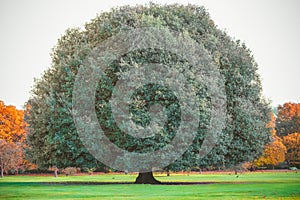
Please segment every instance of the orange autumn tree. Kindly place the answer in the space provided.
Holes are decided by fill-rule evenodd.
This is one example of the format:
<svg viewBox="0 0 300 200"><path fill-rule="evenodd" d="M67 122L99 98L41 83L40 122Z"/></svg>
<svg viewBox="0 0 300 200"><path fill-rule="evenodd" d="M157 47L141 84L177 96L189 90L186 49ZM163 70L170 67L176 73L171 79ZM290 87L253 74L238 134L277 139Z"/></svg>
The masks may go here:
<svg viewBox="0 0 300 200"><path fill-rule="evenodd" d="M14 106L6 106L3 101L0 100L0 139L3 139L9 142L20 142L22 143L25 139L25 133L26 123L24 120L24 110L19 110Z"/></svg>
<svg viewBox="0 0 300 200"><path fill-rule="evenodd" d="M279 105L278 108L278 115L276 121L276 130L277 134L279 137L283 137L293 133L300 133L300 103L289 103L291 102L283 104L283 106Z"/></svg>
<svg viewBox="0 0 300 200"><path fill-rule="evenodd" d="M276 127L277 135L281 137L283 140L283 142L287 149L286 157L286 161L289 163L297 161L299 162L300 158L300 143L299 139L300 129L300 103L289 103L291 102L283 104L283 106L278 106L278 116L276 120Z"/></svg>
<svg viewBox="0 0 300 200"><path fill-rule="evenodd" d="M285 154L287 150L284 144L283 143L281 138L276 135L275 124L275 117L273 113L271 113L271 120L267 125L270 130L270 133L272 138L272 142L266 145L262 156L258 159L254 161L254 165L257 166L272 165L274 166L281 162L283 162L285 159Z"/></svg>
<svg viewBox="0 0 300 200"><path fill-rule="evenodd" d="M8 170L17 169L23 164L22 146L25 139L25 130L27 125L24 119L24 111L16 109L14 106L9 106L5 105L3 101L0 100L0 163L1 177L3 177L4 172L8 173Z"/></svg>
<svg viewBox="0 0 300 200"><path fill-rule="evenodd" d="M300 159L300 133L293 133L283 137L283 142L287 149L286 158L286 159L288 162L293 161L299 161Z"/></svg>

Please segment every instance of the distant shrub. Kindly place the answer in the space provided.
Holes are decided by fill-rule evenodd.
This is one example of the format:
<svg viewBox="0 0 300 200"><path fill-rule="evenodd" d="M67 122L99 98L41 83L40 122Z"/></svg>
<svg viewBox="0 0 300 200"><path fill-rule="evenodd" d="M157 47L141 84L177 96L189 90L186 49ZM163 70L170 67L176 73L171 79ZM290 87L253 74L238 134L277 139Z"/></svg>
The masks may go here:
<svg viewBox="0 0 300 200"><path fill-rule="evenodd" d="M63 172L66 176L73 175L76 173L77 173L77 168L73 167L68 167L64 169Z"/></svg>

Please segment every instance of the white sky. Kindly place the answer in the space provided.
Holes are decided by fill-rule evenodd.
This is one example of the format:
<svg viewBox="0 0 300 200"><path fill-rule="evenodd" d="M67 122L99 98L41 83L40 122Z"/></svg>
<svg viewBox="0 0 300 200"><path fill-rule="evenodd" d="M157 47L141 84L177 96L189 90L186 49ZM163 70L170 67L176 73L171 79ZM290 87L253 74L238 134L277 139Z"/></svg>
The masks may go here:
<svg viewBox="0 0 300 200"><path fill-rule="evenodd" d="M81 27L102 11L106 11L113 7L129 4L134 6L136 3L143 4L150 2L145 0L111 0L107 1L99 0L28 0L24 1L10 0L0 0L0 99L6 103L21 108L28 99L34 82L34 77L38 78L50 65L51 60L50 55L51 50L66 29L72 27ZM223 30L227 31L229 35L244 42L252 51L259 66L259 72L262 79L264 96L273 101L273 105L282 104L289 101L294 102L300 102L300 5L300 1L294 0L203 0L176 1L156 0L155 3L172 3L176 2L185 4L189 2L198 5L204 5L208 10L216 24Z"/></svg>

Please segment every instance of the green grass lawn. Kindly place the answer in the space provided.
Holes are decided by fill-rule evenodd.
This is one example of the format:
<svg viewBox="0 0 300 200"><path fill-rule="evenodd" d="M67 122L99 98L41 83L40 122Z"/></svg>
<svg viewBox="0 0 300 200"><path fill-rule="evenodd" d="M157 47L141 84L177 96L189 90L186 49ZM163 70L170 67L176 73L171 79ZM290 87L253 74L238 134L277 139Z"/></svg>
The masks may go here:
<svg viewBox="0 0 300 200"><path fill-rule="evenodd" d="M278 173L266 172L257 172L251 173L239 174L239 178L232 174L207 174L179 175L173 174L169 177L157 173L156 178L163 182L216 182L213 184L186 185L144 185L124 184L102 185L86 185L87 182L134 182L136 175L118 175L114 174L83 176L61 176L57 178L49 176L8 176L0 180L0 199L94 199L186 199L274 199L300 199L300 173L292 172L282 172ZM55 184L55 182L77 182L77 184Z"/></svg>

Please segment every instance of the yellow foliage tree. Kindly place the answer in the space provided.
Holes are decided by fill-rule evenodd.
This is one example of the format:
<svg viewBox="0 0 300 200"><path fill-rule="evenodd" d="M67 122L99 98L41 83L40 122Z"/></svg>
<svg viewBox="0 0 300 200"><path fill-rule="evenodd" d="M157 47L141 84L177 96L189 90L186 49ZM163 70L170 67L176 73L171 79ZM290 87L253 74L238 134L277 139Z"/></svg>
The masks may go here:
<svg viewBox="0 0 300 200"><path fill-rule="evenodd" d="M24 120L24 112L25 111L16 109L14 106L6 106L3 101L0 100L0 139L2 139L6 141L11 142L18 143L16 142L22 143L25 139L25 133L26 123Z"/></svg>
<svg viewBox="0 0 300 200"><path fill-rule="evenodd" d="M285 159L285 155L287 151L287 150L281 138L276 135L275 124L275 118L274 114L271 113L271 121L267 124L268 128L270 128L270 133L272 137L272 141L271 143L266 145L262 156L258 159L254 161L254 165L256 166L273 165L273 166L278 164L279 163L284 161Z"/></svg>
<svg viewBox="0 0 300 200"><path fill-rule="evenodd" d="M295 161L300 160L300 133L293 133L283 137L283 144L286 146L287 150L286 156L286 160L290 162L291 161Z"/></svg>

